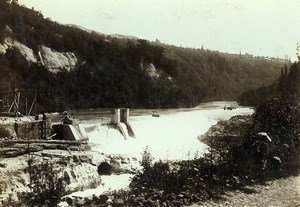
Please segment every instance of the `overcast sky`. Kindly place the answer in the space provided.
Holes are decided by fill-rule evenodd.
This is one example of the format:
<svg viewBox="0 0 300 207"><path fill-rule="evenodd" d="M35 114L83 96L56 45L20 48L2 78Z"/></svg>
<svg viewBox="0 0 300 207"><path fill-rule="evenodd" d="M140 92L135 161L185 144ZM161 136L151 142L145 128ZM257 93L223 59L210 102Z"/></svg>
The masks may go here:
<svg viewBox="0 0 300 207"><path fill-rule="evenodd" d="M199 48L203 45L205 49L209 49L232 53L249 53L254 55L278 57L284 58L285 54L289 55L293 61L296 60L296 44L300 39L300 0L19 0L19 3L42 12L44 16L61 23L66 24L74 24L107 34L119 34L135 36L144 39L153 40L157 39L164 43L173 44L178 46Z"/></svg>

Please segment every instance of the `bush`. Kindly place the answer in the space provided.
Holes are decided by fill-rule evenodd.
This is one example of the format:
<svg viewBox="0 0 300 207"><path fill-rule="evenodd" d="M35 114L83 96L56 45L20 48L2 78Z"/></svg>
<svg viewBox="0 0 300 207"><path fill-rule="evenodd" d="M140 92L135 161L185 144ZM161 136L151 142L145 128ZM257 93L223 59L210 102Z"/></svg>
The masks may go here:
<svg viewBox="0 0 300 207"><path fill-rule="evenodd" d="M142 159L141 163L140 163L143 168L144 174L149 174L150 169L151 171L152 163L154 159L148 148L148 147L147 145L143 153L142 154Z"/></svg>
<svg viewBox="0 0 300 207"><path fill-rule="evenodd" d="M259 139L258 134L260 132L266 132L270 136L272 140L269 144L270 145L267 160L270 165L275 156L281 159L281 168L285 168L286 170L292 166L297 168L296 164L300 162L299 156L299 152L300 118L300 107L294 100L294 98L286 96L283 96L278 98L270 98L262 104L258 106L253 116L253 124L249 129L248 133L245 138L244 144L243 148L255 158L257 153L255 147L253 147ZM270 168L274 166L269 165Z"/></svg>
<svg viewBox="0 0 300 207"><path fill-rule="evenodd" d="M48 161L44 161L41 163L34 163L31 158L28 162L28 171L30 178L30 185L29 183L30 192L27 192L22 195L22 199L26 206L47 206L51 207L57 206L62 196L65 191L66 182L61 176L59 179L57 170L54 169L54 165Z"/></svg>

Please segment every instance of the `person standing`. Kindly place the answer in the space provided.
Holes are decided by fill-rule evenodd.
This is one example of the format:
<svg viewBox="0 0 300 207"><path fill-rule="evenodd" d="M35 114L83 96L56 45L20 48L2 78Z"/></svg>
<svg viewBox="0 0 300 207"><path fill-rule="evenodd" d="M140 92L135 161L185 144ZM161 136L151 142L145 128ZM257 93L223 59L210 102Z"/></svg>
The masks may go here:
<svg viewBox="0 0 300 207"><path fill-rule="evenodd" d="M270 152L270 144L272 141L272 140L267 133L263 132L259 132L261 133L258 133L258 137L259 137L258 141L255 143L256 147L256 155L258 159L259 160L261 165L261 169L264 170L266 169L269 156Z"/></svg>

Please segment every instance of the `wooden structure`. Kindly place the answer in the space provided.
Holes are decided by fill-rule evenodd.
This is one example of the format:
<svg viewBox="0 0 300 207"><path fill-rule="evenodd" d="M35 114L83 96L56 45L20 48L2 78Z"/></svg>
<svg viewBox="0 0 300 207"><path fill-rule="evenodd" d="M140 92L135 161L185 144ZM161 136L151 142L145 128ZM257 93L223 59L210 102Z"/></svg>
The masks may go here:
<svg viewBox="0 0 300 207"><path fill-rule="evenodd" d="M37 112L37 101L36 90L23 90L15 89L15 90L2 93L3 96L0 102L0 115L9 116L24 116L22 115L28 116L33 115L35 116ZM21 103L21 94L25 94L23 101Z"/></svg>

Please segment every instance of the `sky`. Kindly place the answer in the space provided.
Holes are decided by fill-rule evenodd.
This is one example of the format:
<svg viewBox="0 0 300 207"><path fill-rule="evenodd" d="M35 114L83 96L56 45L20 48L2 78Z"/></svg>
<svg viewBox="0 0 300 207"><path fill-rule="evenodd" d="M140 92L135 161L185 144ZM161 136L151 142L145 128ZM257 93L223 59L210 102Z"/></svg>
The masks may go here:
<svg viewBox="0 0 300 207"><path fill-rule="evenodd" d="M217 50L223 52L233 53L252 54L256 56L266 56L284 58L287 54L292 61L296 61L296 47L297 43L300 39L300 0L19 0L19 3L29 8L33 8L42 13L45 17L63 24L75 24L99 32L107 34L119 34L132 36L153 41L157 39L161 42L184 47L201 48L202 44L205 49Z"/></svg>

